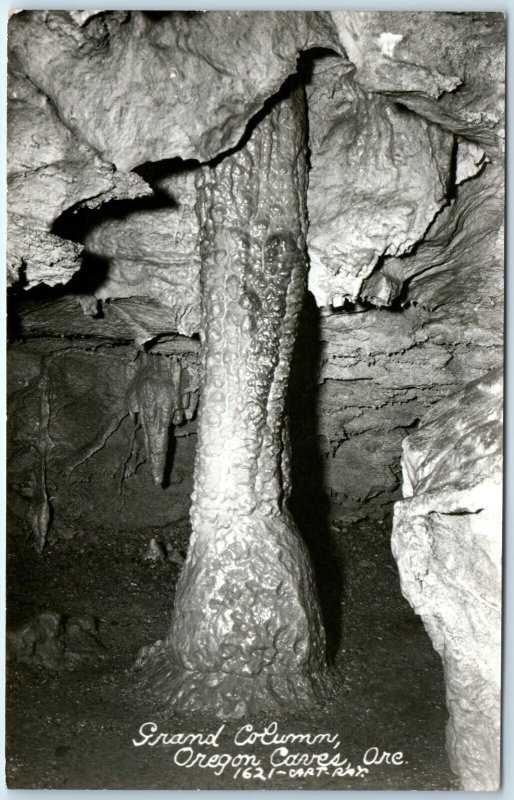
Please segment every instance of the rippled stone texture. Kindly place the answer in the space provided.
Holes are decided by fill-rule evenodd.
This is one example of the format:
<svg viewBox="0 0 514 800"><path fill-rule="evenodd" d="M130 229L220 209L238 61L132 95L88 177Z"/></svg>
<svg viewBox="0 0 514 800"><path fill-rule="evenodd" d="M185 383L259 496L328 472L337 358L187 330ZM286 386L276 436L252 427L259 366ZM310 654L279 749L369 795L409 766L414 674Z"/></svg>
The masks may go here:
<svg viewBox="0 0 514 800"><path fill-rule="evenodd" d="M202 173L198 182L203 310L203 380L192 518L193 531L186 562L179 580L171 626L166 640L142 651L137 665L146 671L156 691L174 707L185 710L211 710L223 718L272 709L282 702L311 701L325 684L324 637L307 553L286 506L289 490L288 441L284 406L297 320L305 289L306 176L304 91L296 87L288 98L281 100L259 121L243 148Z"/></svg>
<svg viewBox="0 0 514 800"><path fill-rule="evenodd" d="M335 55L319 60L313 65L308 94L311 165L308 196L309 224L308 242L310 263L309 286L319 306L342 306L345 299L356 300L360 295L363 282L385 256L405 256L422 237L445 201L451 182L453 136L439 127L404 109L382 95L367 93L357 82L351 65ZM384 290L367 291L366 298L377 305L389 305L401 288L401 281Z"/></svg>
<svg viewBox="0 0 514 800"><path fill-rule="evenodd" d="M459 187L451 204L443 210L413 255L406 259L387 259L379 270L390 282L398 284L407 283L405 300L433 311L451 303L467 300L470 306L468 313L459 315L459 320L464 329L463 336L467 339L473 338L476 324L485 322L501 331L503 326L502 313L503 298L504 242L503 216L504 206L504 171L502 162L488 164L478 177Z"/></svg>
<svg viewBox="0 0 514 800"><path fill-rule="evenodd" d="M501 630L502 586L501 563L502 539L502 372L498 369L469 384L461 391L437 404L424 419L419 431L405 440L403 462L404 500L395 504L392 546L398 565L403 593L421 617L434 646L441 656L445 674L447 704L450 715L447 727L447 748L452 768L459 777L461 789L491 791L499 788L501 701Z"/></svg>
<svg viewBox="0 0 514 800"><path fill-rule="evenodd" d="M155 193L155 197L135 203L112 204L96 216L84 239L85 252L97 259L97 263L104 272L100 274L94 289L94 296L102 301L112 298L133 298L141 307L149 298L162 312L161 331L172 330L190 336L200 330L200 265L197 251L198 225L194 209L196 200L195 175L199 167L185 166L180 162L171 166L160 166L164 175L159 175L159 164L154 169L158 176L145 173ZM143 308L137 338L140 343L153 337L145 322L149 310Z"/></svg>
<svg viewBox="0 0 514 800"><path fill-rule="evenodd" d="M141 11L108 11L83 20L65 11L33 11L16 14L10 22L9 42L25 73L51 100L65 124L107 161L113 162L118 169L130 169L145 162L177 157L207 160L238 144L250 120L295 70L299 51L322 46L340 47L330 15L323 12L193 12L175 11L157 14ZM125 103L130 96L135 102Z"/></svg>
<svg viewBox="0 0 514 800"><path fill-rule="evenodd" d="M96 206L115 198L133 198L151 194L151 189L143 179L136 174L117 172L111 164L104 161L79 137L63 124L53 104L26 76L15 54L11 52L9 58L8 103L8 209L7 275L9 283L16 283L23 268L23 283L26 289L43 282L50 286L60 283L66 283L81 266L82 245L54 235L52 231L53 222L67 209L83 202Z"/></svg>
<svg viewBox="0 0 514 800"><path fill-rule="evenodd" d="M480 143L491 156L497 149L503 135L503 114L502 101L504 90L505 14L492 12L473 13L411 12L363 12L333 11L332 16L341 42L348 56L356 67L356 80L368 91L385 93L407 107L450 131Z"/></svg>

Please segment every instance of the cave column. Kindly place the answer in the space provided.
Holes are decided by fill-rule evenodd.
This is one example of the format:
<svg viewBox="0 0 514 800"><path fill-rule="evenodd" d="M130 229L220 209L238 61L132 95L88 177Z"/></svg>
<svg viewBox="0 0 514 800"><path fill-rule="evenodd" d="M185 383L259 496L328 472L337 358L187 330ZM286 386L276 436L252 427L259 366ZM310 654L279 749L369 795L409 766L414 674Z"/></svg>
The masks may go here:
<svg viewBox="0 0 514 800"><path fill-rule="evenodd" d="M202 388L192 512L192 536L185 565L177 585L175 605L168 638L152 655L156 666L154 684L174 706L186 710L211 710L226 718L314 697L325 685L324 638L308 555L286 507L289 485L285 400L296 327L305 291L306 267L306 169L304 88L297 87L284 99L279 100L255 126L243 147L200 172L197 185L197 212L200 224L203 318Z"/></svg>

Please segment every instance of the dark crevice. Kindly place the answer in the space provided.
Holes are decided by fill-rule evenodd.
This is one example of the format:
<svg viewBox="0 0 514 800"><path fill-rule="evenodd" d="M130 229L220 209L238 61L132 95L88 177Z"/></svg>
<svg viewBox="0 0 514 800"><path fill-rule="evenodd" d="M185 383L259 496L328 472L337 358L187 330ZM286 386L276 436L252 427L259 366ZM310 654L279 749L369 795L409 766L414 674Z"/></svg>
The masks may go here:
<svg viewBox="0 0 514 800"><path fill-rule="evenodd" d="M128 218L133 213L139 211L150 211L165 208L174 208L178 207L177 201L164 191L156 187L153 195L132 199L114 199L104 203L101 207L92 209L79 203L63 212L54 222L51 231L55 235L81 244L86 237L98 224L107 220L122 220Z"/></svg>
<svg viewBox="0 0 514 800"><path fill-rule="evenodd" d="M199 168L200 162L195 159L184 159L177 157L155 161L147 161L131 170L139 175L152 187L154 194L163 196L171 197L160 187L160 181L173 175L195 171Z"/></svg>
<svg viewBox="0 0 514 800"><path fill-rule="evenodd" d="M171 478L176 448L176 441L174 433L175 426L171 423L168 428L167 439L168 442L167 447L166 459L162 477L161 485L163 489L169 488L171 484Z"/></svg>
<svg viewBox="0 0 514 800"><path fill-rule="evenodd" d="M186 19L205 13L202 11L186 11L182 10L162 11L143 11L145 10L139 12L153 22L157 22L169 16L182 17Z"/></svg>
<svg viewBox="0 0 514 800"><path fill-rule="evenodd" d="M253 132L260 123L271 111L275 106L285 99L300 85L306 86L312 74L313 60L312 54L319 55L339 55L333 51L326 48L312 48L298 54L297 71L286 78L278 90L265 101L260 109L250 119L242 136L236 145L224 151L205 163L206 166L214 167L230 155L239 151L246 146Z"/></svg>
<svg viewBox="0 0 514 800"><path fill-rule="evenodd" d="M473 511L465 509L460 509L453 511L432 510L428 511L429 515L452 516L464 516L475 515L481 513L484 509L481 508Z"/></svg>
<svg viewBox="0 0 514 800"><path fill-rule="evenodd" d="M327 651L329 662L333 660L340 644L341 616L341 597L344 590L340 563L335 556L336 550L331 538L329 519L329 501L325 489L325 458L321 449L317 429L319 412L318 395L319 391L318 376L321 346L320 329L320 313L311 294L307 294L300 318L289 382L288 410L291 444L291 467L292 493L288 505L309 551L314 570L324 626L327 638Z"/></svg>

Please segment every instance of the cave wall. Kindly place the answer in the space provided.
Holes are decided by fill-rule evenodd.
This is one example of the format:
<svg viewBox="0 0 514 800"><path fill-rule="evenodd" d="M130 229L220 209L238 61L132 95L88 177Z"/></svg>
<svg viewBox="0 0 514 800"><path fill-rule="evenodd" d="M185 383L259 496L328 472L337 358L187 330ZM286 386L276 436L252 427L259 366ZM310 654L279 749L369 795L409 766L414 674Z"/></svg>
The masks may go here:
<svg viewBox="0 0 514 800"><path fill-rule="evenodd" d="M336 529L361 518L383 519L400 493L400 460L402 439L433 403L502 362L502 258L491 256L498 238L495 213L483 213L492 205L492 212L501 205L501 195L486 180L485 174L461 188L455 206L466 219L466 234L490 223L479 243L469 239L460 225L455 226L461 247L456 254L453 236L439 242L439 259L452 244L456 265L461 264L467 276L455 290L442 287L432 309L413 303L401 310L360 307L351 312L322 313L311 298L306 305L296 350L296 363L290 400L299 493L326 507ZM28 485L35 482L39 461L28 454L37 451L42 366L49 353L56 352L58 368L49 377L59 402L52 408L54 448L48 486L58 494L52 502L55 531L118 526L126 528L165 524L188 514L196 441L194 420L177 427L169 440L172 467L166 489L153 484L141 432L130 415L126 379L135 373L140 350L132 344L96 340L35 338L11 344L8 355L9 392L13 454L9 463L9 480L18 517L26 513ZM106 306L104 319L89 321L91 332L102 324L120 335L133 336L130 326L125 334L121 328L132 308L122 318L115 303ZM75 448L75 457L106 435L105 443L68 477L64 475ZM77 298L62 298L63 311L55 318L68 332L72 327L64 312L75 307L84 318ZM120 464L133 463L131 477L120 478ZM137 307L146 332L153 316ZM425 244L432 253L439 241L434 231L435 245ZM197 353L189 352L186 358L197 361ZM166 346L178 352L177 342ZM172 358L155 352L153 358Z"/></svg>
<svg viewBox="0 0 514 800"><path fill-rule="evenodd" d="M9 468L9 510L11 533L32 536L39 549L43 549L47 539L68 538L78 533L92 535L103 529L162 528L171 524L187 528L196 440L196 421L191 420L197 399L198 355L193 352L177 354L145 354L132 346L39 339L11 346L8 355ZM160 401L163 387L168 394L174 378L177 390L172 408ZM153 392L153 397L141 397L142 378L147 395Z"/></svg>
<svg viewBox="0 0 514 800"><path fill-rule="evenodd" d="M501 785L502 599L503 381L502 367L466 384L464 388L436 404L424 418L417 432L405 439L403 447L403 499L395 504L391 545L398 566L402 592L422 620L428 634L443 663L449 718L446 727L446 747L452 769L459 778L459 788L468 791L496 791Z"/></svg>
<svg viewBox="0 0 514 800"><path fill-rule="evenodd" d="M244 139L270 99L298 68L305 82L309 119L309 297L300 326L290 398L297 508L300 515L323 508L336 530L362 518L383 519L399 496L401 441L433 403L501 362L503 273L502 215L503 57L504 17L500 14L303 12L171 13L156 17L142 12L20 12L11 18L9 65L9 278L13 284L9 365L10 443L9 464L10 507L14 518L43 542L45 525L57 535L70 535L76 528L159 526L187 515L194 463L201 294L194 181L201 162L215 159ZM171 384L177 360L191 382L173 393L185 399L167 406L161 420L155 409L168 373ZM133 389L140 369L154 374L154 393L146 397ZM116 104L128 94L133 99L124 115Z"/></svg>
<svg viewBox="0 0 514 800"><path fill-rule="evenodd" d="M399 498L401 441L433 404L503 362L503 243L500 221L503 207L502 172L490 166L477 178L459 187L452 205L439 216L412 258L420 264L429 264L434 271L410 286L412 300L394 309L360 308L354 313L337 313L319 317L319 331L317 391L319 414L317 426L318 448L323 455L326 486L338 525L365 517L378 519L389 513L391 501Z"/></svg>

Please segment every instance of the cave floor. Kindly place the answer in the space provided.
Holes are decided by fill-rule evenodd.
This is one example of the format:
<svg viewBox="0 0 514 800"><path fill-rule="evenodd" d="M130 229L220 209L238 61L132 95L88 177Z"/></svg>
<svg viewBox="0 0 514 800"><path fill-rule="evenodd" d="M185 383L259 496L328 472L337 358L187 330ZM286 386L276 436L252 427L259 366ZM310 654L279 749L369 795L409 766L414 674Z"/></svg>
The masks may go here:
<svg viewBox="0 0 514 800"><path fill-rule="evenodd" d="M440 662L421 624L400 594L396 567L389 548L389 525L359 524L339 533L340 553L331 552L330 561L339 576L340 593L329 587L320 593L330 597L332 628L337 646L332 665L342 687L333 699L317 710L296 708L278 721L279 733L338 733L340 760L363 765L363 753L374 747L389 753L402 751L404 764L374 763L359 778L331 768L315 777L279 769L269 778L271 748L258 744L237 749L233 740L238 729L250 722L258 732L273 720L261 718L227 723L219 739L221 753L252 753L263 763L264 782L258 773L246 778L228 765L220 776L210 767L179 767L173 763L174 746L133 747L141 723L152 720L165 732L216 732L222 723L217 719L172 717L137 687L131 668L139 647L164 636L179 568L175 563L144 561L141 556L157 530L123 531L95 530L50 544L40 557L29 543L11 542L7 559L8 585L8 628L15 628L43 608L70 614L91 615L100 619L100 638L106 647L106 657L78 663L74 668L53 671L22 663L8 664L6 702L7 780L9 788L216 789L365 789L428 790L457 788L444 752L444 728L447 716L444 700L444 683ZM324 746L289 745L290 752L323 752ZM204 746L195 750L211 754L215 749ZM177 547L183 549L186 542L177 540Z"/></svg>

